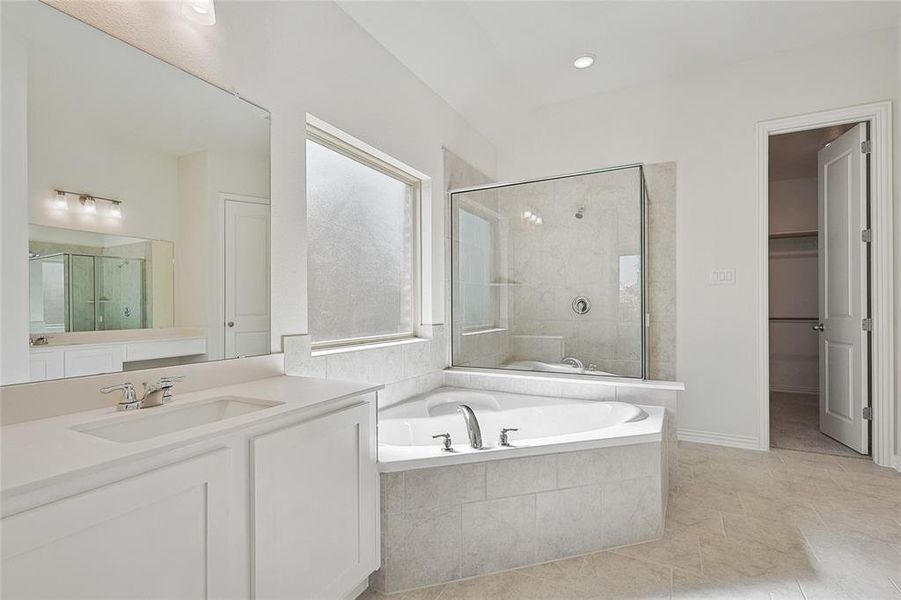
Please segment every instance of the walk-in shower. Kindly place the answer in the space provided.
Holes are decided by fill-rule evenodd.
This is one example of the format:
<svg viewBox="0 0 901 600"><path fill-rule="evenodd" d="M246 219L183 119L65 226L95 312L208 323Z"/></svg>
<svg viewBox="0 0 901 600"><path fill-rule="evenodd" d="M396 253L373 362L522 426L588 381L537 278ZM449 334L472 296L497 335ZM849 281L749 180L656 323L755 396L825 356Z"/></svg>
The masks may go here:
<svg viewBox="0 0 901 600"><path fill-rule="evenodd" d="M646 376L645 278L646 248L645 218L646 190L643 165L632 165L507 184L491 184L451 191L453 365L458 366L511 369L641 378Z"/></svg>
<svg viewBox="0 0 901 600"><path fill-rule="evenodd" d="M32 333L131 329L150 328L146 291L147 266L144 258L90 255L68 252L67 251L29 257L30 317Z"/></svg>

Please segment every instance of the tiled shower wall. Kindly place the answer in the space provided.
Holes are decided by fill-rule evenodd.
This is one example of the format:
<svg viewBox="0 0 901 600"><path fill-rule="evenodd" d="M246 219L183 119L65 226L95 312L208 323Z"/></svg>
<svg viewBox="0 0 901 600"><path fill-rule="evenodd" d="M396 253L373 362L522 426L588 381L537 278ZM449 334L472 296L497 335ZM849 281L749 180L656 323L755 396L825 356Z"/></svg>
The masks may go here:
<svg viewBox="0 0 901 600"><path fill-rule="evenodd" d="M638 307L619 286L620 257L638 254L638 170L632 169L553 181L466 195L497 217L495 279L513 281L518 285L496 288L499 311L498 329L464 334L461 324L455 324L454 365L492 367L514 360L558 361L564 353L596 365L600 370L632 375L639 374L641 320ZM647 306L651 322L647 334L649 379L670 380L675 379L675 163L659 163L644 166L648 192L647 219L648 248L647 267ZM484 183L487 179L459 158L447 152L448 171L457 177L448 185L451 189ZM586 315L574 315L569 304L578 294L590 297L593 310ZM523 226L520 215L526 210L537 210L545 222L539 226ZM448 240L454 256L459 256L459 240ZM584 205L583 218L575 219L575 212ZM460 315L459 299L455 297L453 309Z"/></svg>

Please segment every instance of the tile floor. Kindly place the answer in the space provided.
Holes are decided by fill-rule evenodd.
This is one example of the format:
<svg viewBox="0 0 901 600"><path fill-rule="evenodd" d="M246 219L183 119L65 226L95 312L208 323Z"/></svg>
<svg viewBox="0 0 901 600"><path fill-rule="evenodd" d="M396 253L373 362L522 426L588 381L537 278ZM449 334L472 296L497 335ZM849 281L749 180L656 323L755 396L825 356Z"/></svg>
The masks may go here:
<svg viewBox="0 0 901 600"><path fill-rule="evenodd" d="M660 540L390 596L402 600L524 600L650 598L803 599L901 599L901 474L864 460L778 449L767 453L680 442L682 482L670 498L664 536ZM389 597L367 590L359 600L380 600Z"/></svg>
<svg viewBox="0 0 901 600"><path fill-rule="evenodd" d="M862 458L861 455L819 431L819 399L817 395L775 392L770 393L770 438L772 447Z"/></svg>

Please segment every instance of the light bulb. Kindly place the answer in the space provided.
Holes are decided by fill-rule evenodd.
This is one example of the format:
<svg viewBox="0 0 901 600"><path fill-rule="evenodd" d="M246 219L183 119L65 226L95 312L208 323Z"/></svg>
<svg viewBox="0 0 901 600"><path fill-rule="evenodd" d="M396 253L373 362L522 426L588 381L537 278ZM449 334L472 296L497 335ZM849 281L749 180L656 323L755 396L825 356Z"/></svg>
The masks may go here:
<svg viewBox="0 0 901 600"><path fill-rule="evenodd" d="M113 202L110 207L109 212L109 217L117 219L121 219L123 215L121 206L121 202Z"/></svg>
<svg viewBox="0 0 901 600"><path fill-rule="evenodd" d="M535 224L538 225L542 224L543 223L543 219L540 217L536 217Z"/></svg>
<svg viewBox="0 0 901 600"><path fill-rule="evenodd" d="M531 210L527 210L523 212L522 216L526 219L530 219L531 218L533 214Z"/></svg>
<svg viewBox="0 0 901 600"><path fill-rule="evenodd" d="M213 0L182 0L181 7L181 14L189 20L195 23L206 26L211 26L216 23L215 8Z"/></svg>
<svg viewBox="0 0 901 600"><path fill-rule="evenodd" d="M81 196L80 199L84 212L90 214L96 214L96 202L94 198L89 196Z"/></svg>
<svg viewBox="0 0 901 600"><path fill-rule="evenodd" d="M62 210L68 210L68 202L66 193L57 189L55 196L52 201L52 204L55 209Z"/></svg>
<svg viewBox="0 0 901 600"><path fill-rule="evenodd" d="M585 69L590 67L594 64L595 60L594 56L590 55L584 55L579 57L574 60L573 65L576 69Z"/></svg>

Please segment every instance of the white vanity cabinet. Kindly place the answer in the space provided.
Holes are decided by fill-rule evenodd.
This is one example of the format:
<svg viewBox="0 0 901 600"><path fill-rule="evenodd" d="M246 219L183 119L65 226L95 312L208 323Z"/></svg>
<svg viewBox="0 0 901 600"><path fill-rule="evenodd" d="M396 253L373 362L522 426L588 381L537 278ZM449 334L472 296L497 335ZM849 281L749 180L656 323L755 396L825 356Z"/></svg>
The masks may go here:
<svg viewBox="0 0 901 600"><path fill-rule="evenodd" d="M256 437L252 442L253 468L254 597L266 599L297 598L341 598L351 591L350 585L364 581L379 565L378 492L377 472L374 468L375 440L371 426L373 405L365 404L347 408L316 420L297 424Z"/></svg>
<svg viewBox="0 0 901 600"><path fill-rule="evenodd" d="M4 598L173 598L340 599L354 597L379 565L379 509L375 430L375 392L323 402L257 421L205 439L194 440L133 461L119 461L81 475L72 475L4 498L2 529L2 581L0 595Z"/></svg>
<svg viewBox="0 0 901 600"><path fill-rule="evenodd" d="M220 449L196 457L33 508L3 519L2 568L2 597L15 599L120 598L136 597L157 598L184 598L221 597L229 594L227 553L228 528L227 449Z"/></svg>

